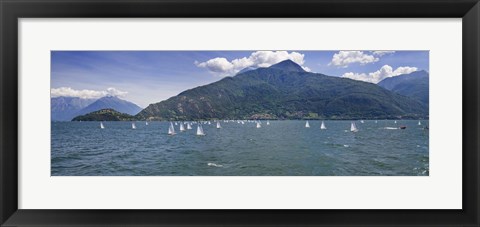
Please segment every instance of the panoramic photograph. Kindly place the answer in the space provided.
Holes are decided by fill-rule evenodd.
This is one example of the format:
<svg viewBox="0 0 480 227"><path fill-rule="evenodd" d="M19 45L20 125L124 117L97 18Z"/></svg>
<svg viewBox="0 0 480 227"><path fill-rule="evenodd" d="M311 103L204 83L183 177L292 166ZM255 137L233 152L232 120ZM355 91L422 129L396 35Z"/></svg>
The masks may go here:
<svg viewBox="0 0 480 227"><path fill-rule="evenodd" d="M220 51L51 51L51 176L429 176L429 51L369 50L276 50Z"/></svg>

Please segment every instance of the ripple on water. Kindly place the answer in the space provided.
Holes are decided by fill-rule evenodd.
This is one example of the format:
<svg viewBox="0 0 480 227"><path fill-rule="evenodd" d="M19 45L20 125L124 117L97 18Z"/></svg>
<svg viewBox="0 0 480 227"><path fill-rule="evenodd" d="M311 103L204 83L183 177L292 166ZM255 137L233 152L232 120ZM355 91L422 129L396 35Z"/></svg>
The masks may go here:
<svg viewBox="0 0 480 227"><path fill-rule="evenodd" d="M418 130L417 121L402 121L408 128L404 130L385 130L389 127L396 128L392 121L367 121L363 124L357 124L360 132L354 133L349 132L350 121L325 121L328 130L320 130L320 121L310 121L311 128L305 129L305 121L271 121L269 125L263 124L261 129L256 129L254 123L239 124L235 122L223 123L221 130L215 129L215 124L203 125L206 136L195 136L195 130L188 130L171 137L166 134L168 122L153 122L148 126L137 124L137 130L131 130L129 122L107 122L104 130L98 130L98 122L61 122L52 124L52 150L51 157L52 175L215 175L236 176L263 175L267 176L312 175L324 176L404 175L429 175L429 152L428 133Z"/></svg>

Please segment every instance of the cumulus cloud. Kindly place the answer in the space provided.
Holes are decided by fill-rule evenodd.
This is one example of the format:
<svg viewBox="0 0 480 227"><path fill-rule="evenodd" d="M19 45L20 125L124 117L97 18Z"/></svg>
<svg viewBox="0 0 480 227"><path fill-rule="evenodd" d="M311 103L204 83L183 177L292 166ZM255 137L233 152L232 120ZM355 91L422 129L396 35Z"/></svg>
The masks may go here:
<svg viewBox="0 0 480 227"><path fill-rule="evenodd" d="M344 68L348 67L348 65L354 63L358 63L362 65L379 61L379 58L375 57L374 55L370 55L365 53L361 51L338 51L340 52L334 54L330 63L328 64L339 67Z"/></svg>
<svg viewBox="0 0 480 227"><path fill-rule="evenodd" d="M382 56L388 54L392 54L396 52L394 51L372 51L373 55L380 56Z"/></svg>
<svg viewBox="0 0 480 227"><path fill-rule="evenodd" d="M97 99L106 96L114 96L121 97L125 96L128 92L122 91L119 90L111 87L103 91L89 90L77 90L73 89L70 87L61 87L59 88L52 88L51 91L51 97L58 97L62 96L69 97L76 97L84 99Z"/></svg>
<svg viewBox="0 0 480 227"><path fill-rule="evenodd" d="M214 73L222 76L233 75L237 73L241 70L248 67L267 67L285 60L291 60L296 63L300 65L305 71L310 71L309 67L302 66L305 62L304 58L304 54L296 52L278 51L255 51L250 56L236 59L230 61L225 58L214 58L204 62L200 62L196 61L194 62L197 67L205 68Z"/></svg>
<svg viewBox="0 0 480 227"><path fill-rule="evenodd" d="M367 73L358 73L348 72L342 75L342 77L373 83L377 83L386 78L391 77L397 76L403 74L408 74L410 73L418 70L418 68L405 66L406 67L399 67L396 69L394 71L392 67L388 65L384 65L378 70L377 71L366 74Z"/></svg>

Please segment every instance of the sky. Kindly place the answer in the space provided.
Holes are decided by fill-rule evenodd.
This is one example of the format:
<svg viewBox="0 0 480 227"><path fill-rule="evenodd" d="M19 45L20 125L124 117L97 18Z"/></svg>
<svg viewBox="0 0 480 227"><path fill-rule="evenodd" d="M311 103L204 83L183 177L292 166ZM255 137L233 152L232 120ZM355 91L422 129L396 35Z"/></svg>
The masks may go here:
<svg viewBox="0 0 480 227"><path fill-rule="evenodd" d="M374 83L378 83L382 79L421 70L429 71L429 51L301 51L289 50L287 51L51 51L51 93L52 97L64 96L96 99L104 96L111 95L133 102L143 108L150 104L160 102L178 94L185 90L217 81L227 76L233 76L241 70L248 67L267 67L281 61L289 59L297 63L307 71L332 76L342 77Z"/></svg>

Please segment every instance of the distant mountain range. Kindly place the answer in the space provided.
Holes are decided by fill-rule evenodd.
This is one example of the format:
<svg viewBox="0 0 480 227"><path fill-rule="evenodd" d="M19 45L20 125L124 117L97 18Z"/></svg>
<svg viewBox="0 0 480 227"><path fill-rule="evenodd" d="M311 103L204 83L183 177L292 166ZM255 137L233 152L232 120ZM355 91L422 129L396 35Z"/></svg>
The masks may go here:
<svg viewBox="0 0 480 227"><path fill-rule="evenodd" d="M429 72L423 71L416 71L409 74L405 74L393 77L387 78L379 82L378 85L384 88L394 92L411 98L417 100L421 102L427 106L429 105Z"/></svg>
<svg viewBox="0 0 480 227"><path fill-rule="evenodd" d="M74 117L78 115L77 112L91 104L97 100L93 99L85 99L74 97L55 97L51 99L51 121L70 121Z"/></svg>
<svg viewBox="0 0 480 227"><path fill-rule="evenodd" d="M70 97L56 97L51 99L51 121L70 121L75 117L81 115L104 109L113 109L121 113L125 113L130 115L134 115L140 112L143 109L133 103L121 99L117 97L111 96L106 96L96 100L94 99L85 99Z"/></svg>
<svg viewBox="0 0 480 227"><path fill-rule="evenodd" d="M322 74L306 72L297 63L287 60L266 68L247 69L233 77L227 77L213 83L184 91L178 95L161 102L151 104L135 116L140 120L189 120L212 119L307 119L372 119L395 118L422 118L428 115L427 105L413 96L409 97L383 88L378 85L344 78L327 76Z"/></svg>

